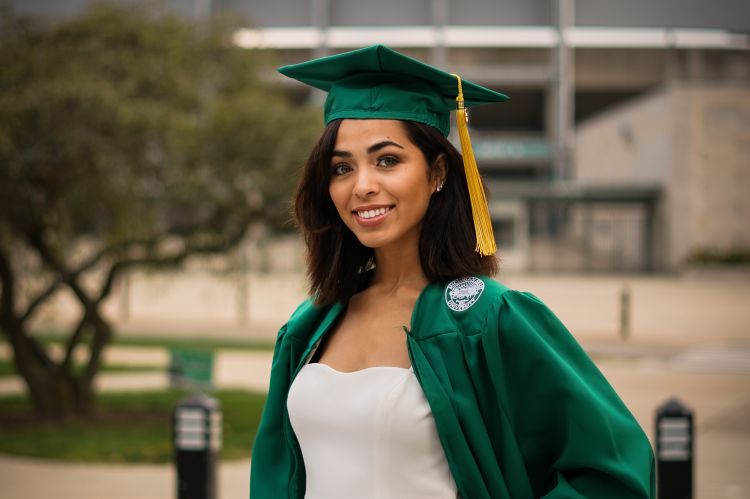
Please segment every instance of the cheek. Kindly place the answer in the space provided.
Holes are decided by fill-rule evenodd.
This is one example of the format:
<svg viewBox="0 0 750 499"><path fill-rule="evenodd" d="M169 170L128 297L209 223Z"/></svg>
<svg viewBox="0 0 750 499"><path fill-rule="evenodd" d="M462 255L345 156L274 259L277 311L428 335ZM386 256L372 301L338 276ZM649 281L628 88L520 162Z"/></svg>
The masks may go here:
<svg viewBox="0 0 750 499"><path fill-rule="evenodd" d="M329 186L329 195L332 201L338 212L346 211L346 208L348 201L345 191L339 183L333 182Z"/></svg>
<svg viewBox="0 0 750 499"><path fill-rule="evenodd" d="M421 172L417 174L415 173L407 184L403 186L401 190L411 198L415 203L421 207L422 205L426 206L429 202L433 189L432 183L428 177Z"/></svg>

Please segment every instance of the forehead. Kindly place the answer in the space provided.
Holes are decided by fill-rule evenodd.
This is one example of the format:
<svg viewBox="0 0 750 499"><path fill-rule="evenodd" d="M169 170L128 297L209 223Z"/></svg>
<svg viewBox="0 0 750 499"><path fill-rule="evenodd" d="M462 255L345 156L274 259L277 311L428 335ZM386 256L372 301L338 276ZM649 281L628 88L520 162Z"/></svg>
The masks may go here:
<svg viewBox="0 0 750 499"><path fill-rule="evenodd" d="M412 145L403 122L398 120L382 119L344 119L339 127L336 139L336 149L352 148L353 149L359 146L366 148L373 144L385 141L393 141L404 147Z"/></svg>

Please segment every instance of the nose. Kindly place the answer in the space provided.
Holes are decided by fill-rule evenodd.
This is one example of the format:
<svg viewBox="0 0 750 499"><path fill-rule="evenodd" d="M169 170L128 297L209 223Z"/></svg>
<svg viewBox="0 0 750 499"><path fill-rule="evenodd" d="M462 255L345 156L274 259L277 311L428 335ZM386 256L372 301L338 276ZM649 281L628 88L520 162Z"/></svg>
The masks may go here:
<svg viewBox="0 0 750 499"><path fill-rule="evenodd" d="M379 185L377 179L377 175L372 172L367 168L357 169L353 192L354 195L360 198L368 198L378 193L379 189Z"/></svg>

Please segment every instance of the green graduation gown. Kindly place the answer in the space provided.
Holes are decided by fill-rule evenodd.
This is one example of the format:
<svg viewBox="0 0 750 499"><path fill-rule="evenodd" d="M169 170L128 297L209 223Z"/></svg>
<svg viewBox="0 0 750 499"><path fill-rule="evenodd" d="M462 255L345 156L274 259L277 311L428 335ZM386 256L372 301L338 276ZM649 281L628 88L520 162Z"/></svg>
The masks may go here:
<svg viewBox="0 0 750 499"><path fill-rule="evenodd" d="M447 283L431 283L420 294L412 315L412 329L405 334L411 363L433 413L441 444L462 499L589 498L655 498L654 457L650 443L638 423L599 370L556 316L533 294L511 290L489 278L468 277ZM316 308L309 300L301 305L279 332L274 353L269 392L252 453L250 499L304 498L305 470L300 448L290 423L286 405L289 386L318 343L345 308L341 304Z"/></svg>

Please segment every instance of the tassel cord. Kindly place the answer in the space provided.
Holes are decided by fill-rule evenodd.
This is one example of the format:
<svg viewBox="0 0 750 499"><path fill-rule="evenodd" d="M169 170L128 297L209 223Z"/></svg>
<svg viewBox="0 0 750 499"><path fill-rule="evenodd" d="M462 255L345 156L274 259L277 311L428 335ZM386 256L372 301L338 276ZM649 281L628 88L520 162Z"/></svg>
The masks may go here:
<svg viewBox="0 0 750 499"><path fill-rule="evenodd" d="M452 74L458 79L458 89L456 118L463 159L464 167L472 210L476 239L476 251L483 256L488 256L496 253L496 246L487 201L474 155L467 124L468 117L464 102L461 79L458 75Z"/></svg>

